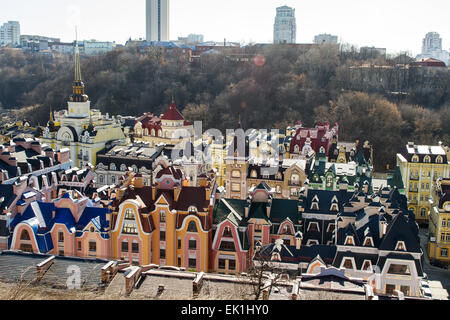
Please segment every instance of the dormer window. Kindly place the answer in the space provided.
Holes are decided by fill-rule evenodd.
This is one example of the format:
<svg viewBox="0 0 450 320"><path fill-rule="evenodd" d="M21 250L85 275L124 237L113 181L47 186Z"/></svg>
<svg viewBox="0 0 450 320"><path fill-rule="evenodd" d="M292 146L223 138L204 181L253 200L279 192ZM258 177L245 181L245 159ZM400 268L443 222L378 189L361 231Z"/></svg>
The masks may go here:
<svg viewBox="0 0 450 320"><path fill-rule="evenodd" d="M443 163L443 159L442 156L438 156L436 159L436 163L441 164Z"/></svg>
<svg viewBox="0 0 450 320"><path fill-rule="evenodd" d="M431 157L428 155L424 157L424 162L427 163L431 163Z"/></svg>
<svg viewBox="0 0 450 320"><path fill-rule="evenodd" d="M317 202L312 202L311 209L312 210L319 210L319 203Z"/></svg>
<svg viewBox="0 0 450 320"><path fill-rule="evenodd" d="M251 178L257 178L257 171L256 170L252 170L251 174Z"/></svg>
<svg viewBox="0 0 450 320"><path fill-rule="evenodd" d="M341 264L341 268L349 269L353 269L353 270L355 269L354 264L354 263L353 259L349 258L344 258L344 259Z"/></svg>
<svg viewBox="0 0 450 320"><path fill-rule="evenodd" d="M417 163L419 162L419 157L416 155L415 154L412 158L412 162Z"/></svg>
<svg viewBox="0 0 450 320"><path fill-rule="evenodd" d="M291 229L289 225L284 225L282 230L282 234L287 235L292 235L292 233Z"/></svg>
<svg viewBox="0 0 450 320"><path fill-rule="evenodd" d="M366 237L365 241L364 242L364 246L373 247L374 247L373 241L372 237Z"/></svg>
<svg viewBox="0 0 450 320"><path fill-rule="evenodd" d="M272 256L271 260L274 261L281 261L281 258L279 253L273 253Z"/></svg>
<svg viewBox="0 0 450 320"><path fill-rule="evenodd" d="M324 154L325 154L325 148L322 146L321 145L319 152L319 153Z"/></svg>
<svg viewBox="0 0 450 320"><path fill-rule="evenodd" d="M335 228L335 224L334 223L330 223L327 228L327 232L329 233L330 232L334 232Z"/></svg>
<svg viewBox="0 0 450 320"><path fill-rule="evenodd" d="M320 232L319 225L319 223L317 222L310 222L308 226L308 230L306 231L316 231Z"/></svg>
<svg viewBox="0 0 450 320"><path fill-rule="evenodd" d="M365 271L370 271L372 267L371 261L369 260L364 260L362 267L362 270Z"/></svg>
<svg viewBox="0 0 450 320"><path fill-rule="evenodd" d="M319 241L316 239L309 239L307 242L307 246L318 245L319 245Z"/></svg>
<svg viewBox="0 0 450 320"><path fill-rule="evenodd" d="M406 251L406 247L404 241L398 241L396 245L396 246L395 250L398 251L396 250L401 251Z"/></svg>
<svg viewBox="0 0 450 320"><path fill-rule="evenodd" d="M353 246L355 245L353 236L347 236L345 241L345 245L349 245Z"/></svg>

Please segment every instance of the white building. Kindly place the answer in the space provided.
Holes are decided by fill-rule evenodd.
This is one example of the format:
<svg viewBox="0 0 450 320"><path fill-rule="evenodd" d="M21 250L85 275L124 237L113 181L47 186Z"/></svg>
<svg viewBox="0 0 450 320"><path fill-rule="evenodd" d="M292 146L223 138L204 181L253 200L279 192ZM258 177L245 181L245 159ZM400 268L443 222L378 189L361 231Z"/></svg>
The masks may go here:
<svg viewBox="0 0 450 320"><path fill-rule="evenodd" d="M115 42L100 41L92 40L85 40L84 42L83 40L84 46L84 54L89 55L99 55L104 54L113 50L116 46Z"/></svg>
<svg viewBox="0 0 450 320"><path fill-rule="evenodd" d="M295 9L287 6L283 6L276 9L277 12L275 20L274 29L274 44L287 43L296 43L296 32L297 30L295 14Z"/></svg>
<svg viewBox="0 0 450 320"><path fill-rule="evenodd" d="M20 45L20 23L17 21L7 21L9 22L3 24L0 28L0 45L12 45L16 46Z"/></svg>
<svg viewBox="0 0 450 320"><path fill-rule="evenodd" d="M329 34L320 34L315 36L314 41L315 44L337 44L338 42L338 36L333 35Z"/></svg>
<svg viewBox="0 0 450 320"><path fill-rule="evenodd" d="M170 35L170 0L146 0L146 41L169 41Z"/></svg>
<svg viewBox="0 0 450 320"><path fill-rule="evenodd" d="M434 32L428 32L423 40L422 47L422 53L417 56L416 59L419 60L430 58L433 58L444 62L448 67L450 63L450 55L448 51L442 49L442 39L439 34L440 33Z"/></svg>

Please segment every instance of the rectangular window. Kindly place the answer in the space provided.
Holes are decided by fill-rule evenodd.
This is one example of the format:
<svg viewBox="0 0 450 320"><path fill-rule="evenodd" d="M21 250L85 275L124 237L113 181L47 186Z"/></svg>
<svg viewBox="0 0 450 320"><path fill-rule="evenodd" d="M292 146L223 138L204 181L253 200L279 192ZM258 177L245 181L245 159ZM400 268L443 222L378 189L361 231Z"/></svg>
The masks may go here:
<svg viewBox="0 0 450 320"><path fill-rule="evenodd" d="M64 242L64 233L63 232L59 232L58 235L58 242Z"/></svg>
<svg viewBox="0 0 450 320"><path fill-rule="evenodd" d="M78 251L81 251L82 250L82 246L81 241L78 241Z"/></svg>
<svg viewBox="0 0 450 320"><path fill-rule="evenodd" d="M446 236L446 242L450 242L450 233L447 233Z"/></svg>
<svg viewBox="0 0 450 320"><path fill-rule="evenodd" d="M388 271L389 274L409 275L411 275L409 268L407 265L405 265L391 264Z"/></svg>
<svg viewBox="0 0 450 320"><path fill-rule="evenodd" d="M235 270L236 268L236 261L234 260L229 260L229 270Z"/></svg>
<svg viewBox="0 0 450 320"><path fill-rule="evenodd" d="M89 242L89 251L92 252L96 252L96 242Z"/></svg>
<svg viewBox="0 0 450 320"><path fill-rule="evenodd" d="M195 240L189 240L189 250L196 250L197 248L197 241Z"/></svg>
<svg viewBox="0 0 450 320"><path fill-rule="evenodd" d="M218 268L221 269L225 269L226 267L226 260L224 259L219 259L218 264Z"/></svg>
<svg viewBox="0 0 450 320"><path fill-rule="evenodd" d="M128 252L129 250L128 242L127 241L123 241L125 242L122 242L122 250L120 251L124 252Z"/></svg>
<svg viewBox="0 0 450 320"><path fill-rule="evenodd" d="M178 259L177 263L178 261L178 267L181 267L181 261L182 263L181 258L182 257L178 257L177 261Z"/></svg>
<svg viewBox="0 0 450 320"><path fill-rule="evenodd" d="M160 249L160 259L165 259L166 257L166 250L164 249Z"/></svg>
<svg viewBox="0 0 450 320"><path fill-rule="evenodd" d="M400 291L404 293L403 294L406 296L409 296L410 294L410 287L408 286L400 286Z"/></svg>
<svg viewBox="0 0 450 320"><path fill-rule="evenodd" d="M441 242L445 242L445 233L441 233Z"/></svg>
<svg viewBox="0 0 450 320"><path fill-rule="evenodd" d="M132 246L132 253L139 253L139 243L133 243Z"/></svg>
<svg viewBox="0 0 450 320"><path fill-rule="evenodd" d="M160 231L160 241L166 241L166 232L164 231Z"/></svg>
<svg viewBox="0 0 450 320"><path fill-rule="evenodd" d="M386 294L391 295L393 294L395 289L395 285L393 285L387 284L386 287Z"/></svg>
<svg viewBox="0 0 450 320"><path fill-rule="evenodd" d="M448 249L446 248L442 248L441 251L441 257L448 257Z"/></svg>
<svg viewBox="0 0 450 320"><path fill-rule="evenodd" d="M446 225L446 220L443 219L442 222L442 227L444 227L445 229Z"/></svg>
<svg viewBox="0 0 450 320"><path fill-rule="evenodd" d="M197 260L195 259L189 259L189 268L192 269L197 268Z"/></svg>
<svg viewBox="0 0 450 320"><path fill-rule="evenodd" d="M58 254L60 256L64 256L64 250L60 250Z"/></svg>
<svg viewBox="0 0 450 320"><path fill-rule="evenodd" d="M178 249L181 249L181 245L182 247L181 243L181 239L178 239Z"/></svg>
<svg viewBox="0 0 450 320"><path fill-rule="evenodd" d="M238 183L232 183L232 192L239 192L241 191L240 186L240 184Z"/></svg>

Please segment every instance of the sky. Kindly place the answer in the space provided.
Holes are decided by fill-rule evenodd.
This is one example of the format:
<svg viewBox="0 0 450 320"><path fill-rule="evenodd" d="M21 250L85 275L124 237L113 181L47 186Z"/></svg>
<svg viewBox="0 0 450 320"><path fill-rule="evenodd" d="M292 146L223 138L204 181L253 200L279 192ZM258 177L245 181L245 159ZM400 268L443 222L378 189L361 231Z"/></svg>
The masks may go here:
<svg viewBox="0 0 450 320"><path fill-rule="evenodd" d="M273 25L277 6L287 5L296 8L297 28L297 43L312 43L315 34L328 33L339 36L340 41L358 46L373 46L387 48L388 53L397 53L407 51L414 55L420 53L422 40L427 32L437 31L443 39L443 49L450 50L450 0L379 0L375 1L361 0L316 0L312 1L284 0L171 0L170 5L171 18L170 35L172 40L193 33L203 34L206 40L221 41L225 40L246 43L256 42L269 43L273 41ZM20 21L22 34L33 34L61 38L62 42L75 40L75 24L78 28L78 40L94 39L124 44L130 38L145 38L145 0L77 0L41 0L37 1L23 0L3 0L0 12L0 23L12 20Z"/></svg>

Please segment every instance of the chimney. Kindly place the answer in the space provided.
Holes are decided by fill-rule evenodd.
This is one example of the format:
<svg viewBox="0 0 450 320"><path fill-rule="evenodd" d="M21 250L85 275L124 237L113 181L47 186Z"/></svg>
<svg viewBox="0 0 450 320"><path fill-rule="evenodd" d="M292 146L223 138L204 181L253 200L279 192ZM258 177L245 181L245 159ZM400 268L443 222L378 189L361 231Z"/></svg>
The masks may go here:
<svg viewBox="0 0 450 320"><path fill-rule="evenodd" d="M142 174L138 173L139 174L136 174L134 178L134 182L133 183L135 188L140 189L144 187L144 183Z"/></svg>
<svg viewBox="0 0 450 320"><path fill-rule="evenodd" d="M302 240L303 236L302 236L301 232L297 232L296 235L296 249L299 250L301 249L302 244Z"/></svg>
<svg viewBox="0 0 450 320"><path fill-rule="evenodd" d="M206 188L205 189L206 201L209 201L211 197L211 189L212 188L208 187Z"/></svg>
<svg viewBox="0 0 450 320"><path fill-rule="evenodd" d="M270 198L266 205L266 209L267 217L270 219L271 210L272 202Z"/></svg>

